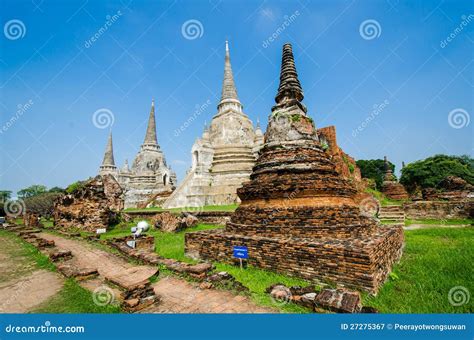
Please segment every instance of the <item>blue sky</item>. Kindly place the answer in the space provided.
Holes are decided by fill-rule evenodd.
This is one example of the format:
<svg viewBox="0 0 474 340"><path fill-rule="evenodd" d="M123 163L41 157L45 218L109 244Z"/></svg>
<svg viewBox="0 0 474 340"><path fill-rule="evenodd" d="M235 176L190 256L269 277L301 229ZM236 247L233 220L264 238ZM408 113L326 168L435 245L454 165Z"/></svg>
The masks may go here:
<svg viewBox="0 0 474 340"><path fill-rule="evenodd" d="M225 39L229 39L232 64L238 92L245 111L255 124L258 117L265 127L277 89L282 45L291 41L309 113L318 127L336 125L339 145L355 159L381 158L386 154L399 170L402 161L411 162L437 153L473 155L473 76L474 10L473 1L216 1L80 1L2 0L0 12L2 27L0 65L0 189L17 190L33 184L64 187L77 180L97 174L110 127L98 128L92 119L96 111L107 108L113 116L113 132L116 164L121 167L126 157L131 163L143 140L151 101L155 97L156 105L158 140L168 162L181 180L191 163L190 148L215 113L220 94L223 71ZM174 132L194 115L196 119L177 138ZM210 105L196 116L195 109L209 101Z"/></svg>

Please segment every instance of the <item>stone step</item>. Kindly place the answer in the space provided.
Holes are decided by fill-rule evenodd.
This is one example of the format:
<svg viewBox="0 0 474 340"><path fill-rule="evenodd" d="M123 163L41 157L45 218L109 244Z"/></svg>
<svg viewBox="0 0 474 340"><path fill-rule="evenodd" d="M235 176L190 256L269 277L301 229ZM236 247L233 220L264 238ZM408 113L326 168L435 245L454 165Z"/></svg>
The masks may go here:
<svg viewBox="0 0 474 340"><path fill-rule="evenodd" d="M393 218L391 217L400 218L405 218L405 215L403 214L386 213L379 213L378 216L380 218Z"/></svg>
<svg viewBox="0 0 474 340"><path fill-rule="evenodd" d="M404 210L399 207L382 207L381 210L390 211L397 211L404 212L402 211Z"/></svg>

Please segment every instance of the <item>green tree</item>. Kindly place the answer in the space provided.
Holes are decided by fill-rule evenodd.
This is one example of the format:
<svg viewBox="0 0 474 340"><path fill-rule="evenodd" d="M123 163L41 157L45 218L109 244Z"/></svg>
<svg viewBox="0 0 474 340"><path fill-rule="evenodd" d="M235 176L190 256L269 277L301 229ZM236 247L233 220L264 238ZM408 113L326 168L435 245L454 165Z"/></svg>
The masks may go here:
<svg viewBox="0 0 474 340"><path fill-rule="evenodd" d="M6 190L0 190L0 202L4 202L9 200L11 197L11 193L13 192Z"/></svg>
<svg viewBox="0 0 474 340"><path fill-rule="evenodd" d="M62 195L62 193L54 192L46 192L30 197L24 199L25 204L27 212L35 213L47 218L49 218L52 216L54 208L54 203L57 198Z"/></svg>
<svg viewBox="0 0 474 340"><path fill-rule="evenodd" d="M48 191L48 192L53 193L61 193L65 192L65 189L56 186L51 188Z"/></svg>
<svg viewBox="0 0 474 340"><path fill-rule="evenodd" d="M46 186L42 185L32 185L32 186L25 188L17 192L18 197L22 198L23 199L31 197L47 192L47 190Z"/></svg>
<svg viewBox="0 0 474 340"><path fill-rule="evenodd" d="M402 175L400 181L407 189L408 191L412 192L418 188L431 188L440 189L443 180L449 176L455 176L463 179L474 186L474 159L468 156L451 156L439 154L407 165L402 170Z"/></svg>
<svg viewBox="0 0 474 340"><path fill-rule="evenodd" d="M383 179L385 172L385 163L383 159L374 159L372 160L357 160L356 163L359 168L360 168L361 172L361 176L364 178L369 178L374 180L376 184L377 190L381 190ZM393 172L395 171L395 165L389 161L388 163L390 167Z"/></svg>

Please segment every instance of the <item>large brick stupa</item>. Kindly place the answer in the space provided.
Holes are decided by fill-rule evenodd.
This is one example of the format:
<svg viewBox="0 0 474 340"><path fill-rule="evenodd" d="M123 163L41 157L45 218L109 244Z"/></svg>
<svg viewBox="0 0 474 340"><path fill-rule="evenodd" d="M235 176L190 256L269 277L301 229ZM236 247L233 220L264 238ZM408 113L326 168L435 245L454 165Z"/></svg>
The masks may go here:
<svg viewBox="0 0 474 340"><path fill-rule="evenodd" d="M285 44L283 50L280 83L265 135L265 142L250 178L237 192L242 202L224 229L190 233L186 233L186 254L199 259L233 262L233 246L244 246L248 248L248 263L257 267L311 280L328 281L373 292L377 291L391 270L392 264L400 258L403 244L403 231L401 227L381 226L373 218L362 215L354 199L357 192L349 180L344 178L338 173L329 153L321 146L313 121L307 114L307 108L302 104L303 93L296 71L291 44Z"/></svg>

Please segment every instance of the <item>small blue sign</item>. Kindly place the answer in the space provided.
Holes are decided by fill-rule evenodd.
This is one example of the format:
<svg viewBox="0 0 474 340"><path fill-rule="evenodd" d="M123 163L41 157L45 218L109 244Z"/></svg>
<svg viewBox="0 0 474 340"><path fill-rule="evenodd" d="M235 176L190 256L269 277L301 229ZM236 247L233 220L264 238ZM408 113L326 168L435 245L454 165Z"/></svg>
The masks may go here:
<svg viewBox="0 0 474 340"><path fill-rule="evenodd" d="M245 246L234 246L233 249L233 256L234 258L247 259L248 257L248 248Z"/></svg>

